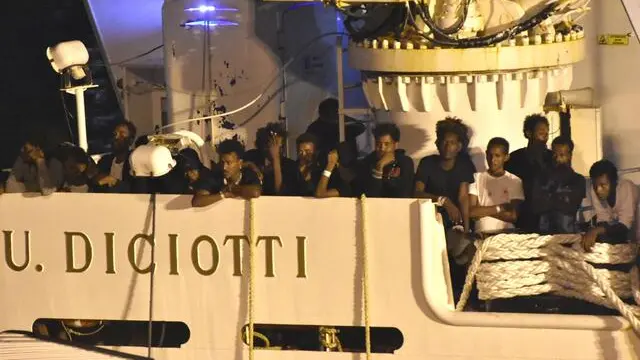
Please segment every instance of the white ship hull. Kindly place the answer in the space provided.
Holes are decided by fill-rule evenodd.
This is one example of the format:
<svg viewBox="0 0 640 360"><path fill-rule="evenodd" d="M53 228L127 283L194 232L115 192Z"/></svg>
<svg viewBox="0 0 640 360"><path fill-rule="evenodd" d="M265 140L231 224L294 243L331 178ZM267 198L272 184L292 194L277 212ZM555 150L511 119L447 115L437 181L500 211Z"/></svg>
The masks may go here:
<svg viewBox="0 0 640 360"><path fill-rule="evenodd" d="M13 330L31 331L35 319L94 319L183 322L189 327L190 339L179 348L151 348L152 359L247 359L251 350L241 339L242 328L252 321L256 324L395 327L402 333L403 345L392 354L372 354L373 358L420 359L636 359L640 351L640 340L620 317L454 312L448 284L448 265L443 230L436 220L432 203L413 200L365 199L366 234L363 238L360 199L313 200L297 198L260 198L254 202L253 233L259 241L254 251L254 272L251 276L248 246L234 254L234 238L251 233L250 202L229 199L206 209L189 209L190 197L158 195L155 207L149 195L110 195L56 194L25 200L23 195L3 195L0 199L0 228L4 236L4 261L0 275L0 310L0 331ZM254 359L284 359L365 358L367 354L254 349ZM155 215L155 273L149 273L152 253L149 241ZM148 355L148 348L142 347L109 347L126 354ZM363 291L363 268L368 267L368 289ZM363 316L365 299L368 305L368 317ZM29 258L25 259L25 246L28 242ZM273 244L270 258L267 244ZM254 291L249 303L251 283Z"/></svg>

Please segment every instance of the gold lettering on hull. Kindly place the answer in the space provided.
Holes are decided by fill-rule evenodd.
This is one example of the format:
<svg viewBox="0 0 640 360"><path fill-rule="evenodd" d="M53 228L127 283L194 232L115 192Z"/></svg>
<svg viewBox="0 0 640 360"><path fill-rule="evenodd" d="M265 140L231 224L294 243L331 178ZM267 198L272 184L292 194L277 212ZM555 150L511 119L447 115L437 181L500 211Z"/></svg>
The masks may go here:
<svg viewBox="0 0 640 360"><path fill-rule="evenodd" d="M30 231L24 231L25 237L25 259L23 265L17 265L15 261L14 255L13 236L13 230L3 230L4 237L5 251L5 261L8 267L12 270L18 272L22 271L27 268L30 262L31 247L30 246Z"/></svg>
<svg viewBox="0 0 640 360"><path fill-rule="evenodd" d="M65 241L66 273L83 273L90 269L93 263L94 255L94 244L87 234L77 231L68 231L63 233ZM214 275L220 266L221 256L221 251L215 239L208 235L200 235L191 243L190 254L191 265L198 274L205 276ZM147 264L142 262L144 253L150 254L154 241L152 235L142 234L137 234L130 239L127 245L126 255L131 269L139 274L149 274L156 270L157 264L149 259ZM12 230L2 230L4 235L5 261L9 269L18 272L23 271L28 268L32 260L31 251L31 239L29 230L24 232L25 257L21 264L16 264L21 261L16 259L16 248L21 247L15 244ZM280 236L273 235L257 236L255 248L260 248L260 244L264 242L265 260L265 277L276 277L276 244L283 249L285 245ZM224 238L222 246L232 243L233 276L243 276L243 263L246 259L243 242L249 245L249 238L245 235L228 235ZM118 270L117 262L118 250L115 232L104 232L105 249L104 260L104 274L116 274ZM179 234L168 234L168 275L180 275L179 247ZM296 244L297 278L307 278L307 238L303 236L296 236ZM45 264L37 264L35 268L36 272L42 272ZM212 259L210 263L200 256L203 251ZM207 253L206 247L210 247L211 255Z"/></svg>
<svg viewBox="0 0 640 360"><path fill-rule="evenodd" d="M106 247L107 254L106 257L106 274L116 274L115 261L115 233L105 233Z"/></svg>
<svg viewBox="0 0 640 360"><path fill-rule="evenodd" d="M81 273L87 270L90 266L92 261L93 255L93 250L91 242L89 238L86 234L79 232L65 232L66 258L66 272L71 273ZM75 244L74 239L78 239L78 238L82 240L84 244L85 260L84 264L79 268L75 266Z"/></svg>
<svg viewBox="0 0 640 360"><path fill-rule="evenodd" d="M265 241L265 256L266 272L265 277L275 277L274 251L273 247L273 243L276 242L282 247L282 243L279 236L258 236L256 243L256 247L258 247L261 241Z"/></svg>
<svg viewBox="0 0 640 360"><path fill-rule="evenodd" d="M205 276L209 276L215 273L217 269L219 262L219 251L218 247L213 238L206 235L202 235L196 239L192 245L191 252L191 257L192 263L196 271L200 274ZM199 245L204 242L210 244L212 255L212 266L208 269L203 269L200 263Z"/></svg>
<svg viewBox="0 0 640 360"><path fill-rule="evenodd" d="M229 240L233 241L233 257L234 269L233 276L242 276L242 240L246 241L247 245L249 245L249 240L247 236L243 235L229 235L225 237L223 242L223 246L225 246Z"/></svg>
<svg viewBox="0 0 640 360"><path fill-rule="evenodd" d="M137 273L142 274L146 274L151 272L155 270L155 263L151 263L145 268L140 268L140 264L136 264L136 244L139 240L143 240L147 242L150 246L154 246L153 238L149 235L143 234L138 234L133 237L129 243L128 250L128 259L131 266ZM146 247L146 244L141 245ZM151 247L148 248L151 250Z"/></svg>
<svg viewBox="0 0 640 360"><path fill-rule="evenodd" d="M306 237L302 236L297 236L297 259L298 271L297 278L307 278L307 248Z"/></svg>
<svg viewBox="0 0 640 360"><path fill-rule="evenodd" d="M169 234L170 246L170 270L169 275L179 275L178 264L178 235L176 234Z"/></svg>

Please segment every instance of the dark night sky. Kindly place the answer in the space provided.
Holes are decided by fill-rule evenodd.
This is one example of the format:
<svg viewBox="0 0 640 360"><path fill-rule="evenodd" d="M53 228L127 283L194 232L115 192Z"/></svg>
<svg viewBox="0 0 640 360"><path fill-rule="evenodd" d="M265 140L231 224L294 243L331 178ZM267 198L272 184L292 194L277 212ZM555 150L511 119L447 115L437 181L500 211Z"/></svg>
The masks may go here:
<svg viewBox="0 0 640 360"><path fill-rule="evenodd" d="M6 168L11 166L27 134L35 129L45 131L51 135L51 141L69 140L69 132L59 88L61 79L51 68L45 55L46 47L68 40L81 40L90 49L92 69L101 62L96 40L82 1L78 0L23 0L18 2L8 2L2 6L0 13L0 71L0 119L3 131L0 132L0 168ZM96 115L95 107L108 108L108 113L120 112L113 92L103 65L100 70L94 71L94 77L97 82L102 82L102 96L87 93L86 100L89 136L93 139L103 137L107 134L104 128L97 129L92 118ZM71 113L75 115L75 101L71 95L65 95L67 107ZM72 128L75 133L74 119L70 118ZM96 98L100 98L100 104L95 104ZM92 144L92 148L100 147Z"/></svg>

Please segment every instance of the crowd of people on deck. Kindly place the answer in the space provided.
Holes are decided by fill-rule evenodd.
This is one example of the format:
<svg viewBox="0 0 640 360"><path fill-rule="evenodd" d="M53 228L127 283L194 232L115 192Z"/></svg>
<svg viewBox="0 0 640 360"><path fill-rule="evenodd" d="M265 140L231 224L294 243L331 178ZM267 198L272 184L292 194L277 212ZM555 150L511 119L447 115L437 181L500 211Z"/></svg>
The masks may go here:
<svg viewBox="0 0 640 360"><path fill-rule="evenodd" d="M338 103L334 98L321 102L318 118L296 140L297 160L286 158L284 148L288 134L280 123L270 123L256 131L255 149L246 151L242 143L234 139L223 140L217 147L219 161L206 167L193 149L184 149L176 156L177 164L171 172L159 178L136 178L131 171L129 157L133 148L145 144L145 137L136 138L136 127L125 120L114 127L112 152L101 157L97 164L80 148L66 143L50 149L41 133L27 139L1 191L9 193L22 192L38 192L45 194L56 192L141 193L193 194L193 207L207 206L226 198L252 198L260 196L357 197L364 193L367 197L431 199L437 205L446 229L449 254L458 265L468 264L474 252L473 235L517 231L545 234L582 232L584 249L589 250L597 240L618 243L634 238L638 191L632 182L619 178L615 165L606 159L595 162L588 173L591 180L588 189L585 178L572 169L573 141L567 136L556 137L548 148L549 122L545 116L536 114L525 117L523 131L528 143L525 148L511 151L508 139L493 137L486 146L487 171L477 172L468 152L470 130L461 119L450 117L438 122L435 128L437 153L421 159L415 172L413 160L399 147L401 136L399 128L391 123L380 123L374 128L375 151L359 160L355 138L365 131L363 123L353 122L346 126L346 141L340 143L338 133Z"/></svg>

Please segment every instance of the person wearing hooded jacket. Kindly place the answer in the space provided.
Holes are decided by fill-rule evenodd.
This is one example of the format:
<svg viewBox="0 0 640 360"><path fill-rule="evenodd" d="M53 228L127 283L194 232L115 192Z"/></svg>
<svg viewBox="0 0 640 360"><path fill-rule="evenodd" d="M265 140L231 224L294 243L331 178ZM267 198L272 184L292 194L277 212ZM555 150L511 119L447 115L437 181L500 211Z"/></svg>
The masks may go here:
<svg viewBox="0 0 640 360"><path fill-rule="evenodd" d="M223 185L214 174L214 172L204 166L199 157L196 151L190 148L187 148L180 151L178 158L178 163L183 173L185 180L185 187L182 193L190 194L194 194L205 191L208 193L217 193L222 189Z"/></svg>

